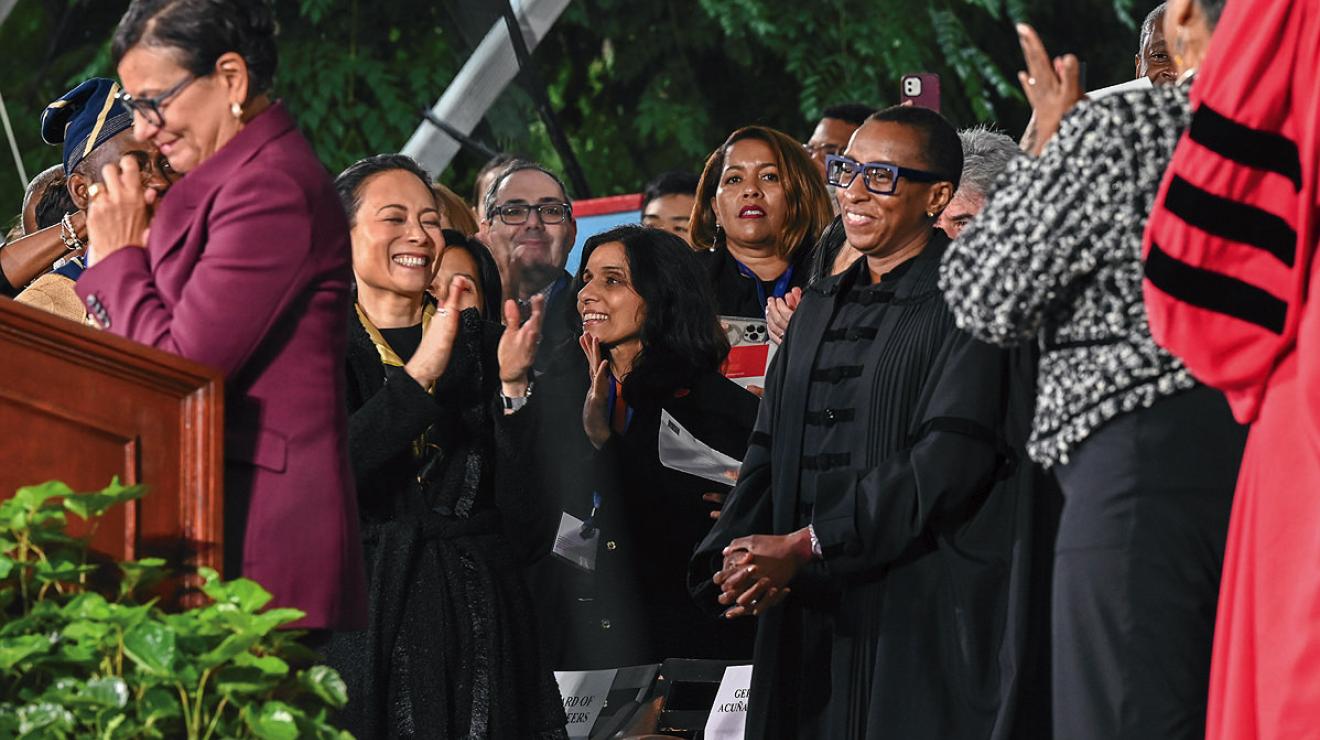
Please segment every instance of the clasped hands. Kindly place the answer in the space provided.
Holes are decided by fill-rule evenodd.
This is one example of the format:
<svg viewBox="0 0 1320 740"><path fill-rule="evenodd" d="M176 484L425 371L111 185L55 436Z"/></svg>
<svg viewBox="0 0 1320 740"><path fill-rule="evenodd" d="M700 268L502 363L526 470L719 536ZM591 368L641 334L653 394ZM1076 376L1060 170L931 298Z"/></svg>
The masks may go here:
<svg viewBox="0 0 1320 740"><path fill-rule="evenodd" d="M730 619L745 616L758 616L782 602L791 592L789 585L802 567L812 559L812 550L809 531L805 527L787 535L753 535L735 539L723 551L723 564L721 570L711 580L722 589L717 602L728 608L723 614Z"/></svg>

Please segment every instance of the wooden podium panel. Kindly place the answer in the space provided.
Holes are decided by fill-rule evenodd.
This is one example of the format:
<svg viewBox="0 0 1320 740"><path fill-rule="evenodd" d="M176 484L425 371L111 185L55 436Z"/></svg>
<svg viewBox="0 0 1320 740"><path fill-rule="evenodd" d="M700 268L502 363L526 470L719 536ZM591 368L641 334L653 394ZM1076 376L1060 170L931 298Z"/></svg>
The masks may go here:
<svg viewBox="0 0 1320 740"><path fill-rule="evenodd" d="M17 488L59 478L78 491L100 490L117 474L124 484L145 483L150 487L146 498L114 508L102 519L93 539L93 549L115 560L159 556L176 565L206 565L222 572L223 552L223 377L218 371L0 297L0 498L11 497ZM77 516L70 516L71 532L84 533Z"/></svg>

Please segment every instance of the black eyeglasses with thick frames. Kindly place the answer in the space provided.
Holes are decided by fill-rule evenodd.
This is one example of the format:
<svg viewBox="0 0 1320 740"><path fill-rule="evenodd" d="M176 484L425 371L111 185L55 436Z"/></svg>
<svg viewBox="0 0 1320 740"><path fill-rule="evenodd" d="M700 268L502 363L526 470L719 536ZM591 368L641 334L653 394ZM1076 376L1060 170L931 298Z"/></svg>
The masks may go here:
<svg viewBox="0 0 1320 740"><path fill-rule="evenodd" d="M492 216L498 216L505 225L520 225L526 223L532 211L535 211L543 224L552 225L561 223L572 216L571 204L550 202L535 204L507 204L493 207L491 211Z"/></svg>
<svg viewBox="0 0 1320 740"><path fill-rule="evenodd" d="M829 184L838 188L845 189L849 187L860 173L863 178L863 185L870 192L879 195L893 195L896 191L899 178L905 178L918 182L931 182L952 181L948 176L921 170L906 168L887 163L862 163L845 156L831 155L826 158L826 179Z"/></svg>
<svg viewBox="0 0 1320 740"><path fill-rule="evenodd" d="M143 117L148 123L158 128L163 127L164 123L162 107L167 101L181 93L186 87L199 78L191 75L183 80L156 96L145 98L137 98L125 92L121 92L116 96L121 103L132 112Z"/></svg>

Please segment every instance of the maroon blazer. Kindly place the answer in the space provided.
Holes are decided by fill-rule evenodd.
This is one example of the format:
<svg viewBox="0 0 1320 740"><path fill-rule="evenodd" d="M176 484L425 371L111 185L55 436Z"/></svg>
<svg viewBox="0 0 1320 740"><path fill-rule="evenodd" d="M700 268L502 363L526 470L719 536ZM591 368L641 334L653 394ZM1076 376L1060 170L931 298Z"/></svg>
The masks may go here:
<svg viewBox="0 0 1320 740"><path fill-rule="evenodd" d="M76 286L92 318L112 333L221 369L226 377L225 444L226 576L253 578L275 595L273 604L307 612L299 627L344 629L366 626L365 582L354 487L347 456L344 368L351 275L347 220L328 175L282 105L276 104L249 122L231 141L174 185L156 210L146 248L122 248L85 271Z"/></svg>

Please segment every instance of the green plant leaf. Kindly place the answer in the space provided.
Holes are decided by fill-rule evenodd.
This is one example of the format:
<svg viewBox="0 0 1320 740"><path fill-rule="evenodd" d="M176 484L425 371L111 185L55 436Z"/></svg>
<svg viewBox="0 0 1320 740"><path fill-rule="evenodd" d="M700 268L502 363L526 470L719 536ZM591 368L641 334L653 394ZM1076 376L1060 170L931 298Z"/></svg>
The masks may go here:
<svg viewBox="0 0 1320 740"><path fill-rule="evenodd" d="M211 668L231 660L250 649L259 639L259 635L249 634L235 634L227 637L214 649L198 657L195 662L202 668Z"/></svg>
<svg viewBox="0 0 1320 740"><path fill-rule="evenodd" d="M63 737L74 730L75 720L72 712L57 704L46 702L21 707L18 711L20 736L47 737Z"/></svg>
<svg viewBox="0 0 1320 740"><path fill-rule="evenodd" d="M40 485L20 487L12 499L16 505L24 508L33 513L46 501L56 497L73 495L74 491L66 484L60 481L49 481Z"/></svg>
<svg viewBox="0 0 1320 740"><path fill-rule="evenodd" d="M347 705L348 697L347 687L341 676L333 669L323 665L318 665L299 672L299 681L302 686L334 708L338 709Z"/></svg>
<svg viewBox="0 0 1320 740"><path fill-rule="evenodd" d="M276 684L276 680L256 668L227 666L220 669L216 675L215 686L222 695L245 694L256 694L270 691Z"/></svg>
<svg viewBox="0 0 1320 740"><path fill-rule="evenodd" d="M247 721L249 727L256 736L265 740L297 740L299 733L297 720L301 713L291 706L279 701L267 701L255 716L249 715Z"/></svg>
<svg viewBox="0 0 1320 740"><path fill-rule="evenodd" d="M131 594L139 588L146 588L156 584L167 576L166 561L161 558L146 558L133 562L122 562L118 564L123 577L120 583L120 598Z"/></svg>
<svg viewBox="0 0 1320 740"><path fill-rule="evenodd" d="M0 639L0 671L9 671L17 665L30 657L47 653L52 645L51 639L43 635L22 635Z"/></svg>
<svg viewBox="0 0 1320 740"><path fill-rule="evenodd" d="M87 592L76 596L62 607L61 611L64 617L71 619L105 620L109 618L111 614L110 606L104 597L97 593Z"/></svg>
<svg viewBox="0 0 1320 740"><path fill-rule="evenodd" d="M248 667L256 669L266 676L282 677L288 674L290 668L287 662L274 655L257 656L249 652L245 652L235 656L233 664L240 667Z"/></svg>
<svg viewBox="0 0 1320 740"><path fill-rule="evenodd" d="M160 676L167 676L173 670L176 653L175 633L162 623L153 621L146 621L132 627L124 634L124 653L136 664L150 673Z"/></svg>
<svg viewBox="0 0 1320 740"><path fill-rule="evenodd" d="M139 701L139 712L144 723L181 717L182 714L179 695L175 692L162 686L154 686L147 689Z"/></svg>
<svg viewBox="0 0 1320 740"><path fill-rule="evenodd" d="M305 616L305 612L297 609L285 608L283 609L273 609L262 613L253 618L247 627L248 631L258 635L265 636L277 627L297 621Z"/></svg>
<svg viewBox="0 0 1320 740"><path fill-rule="evenodd" d="M0 555L0 579L8 578L15 565L15 561L1 554Z"/></svg>
<svg viewBox="0 0 1320 740"><path fill-rule="evenodd" d="M33 575L38 582L45 583L57 583L75 581L80 574L94 572L98 567L94 565L84 565L80 562L61 555L53 557L48 561L38 562L33 569Z"/></svg>
<svg viewBox="0 0 1320 740"><path fill-rule="evenodd" d="M101 705L106 707L122 709L127 705L129 694L129 688L124 679L117 677L94 678L87 682L83 695Z"/></svg>
<svg viewBox="0 0 1320 740"><path fill-rule="evenodd" d="M236 605L245 612L254 613L267 604L273 598L269 592L254 581L244 578L240 578L226 583L228 601Z"/></svg>

